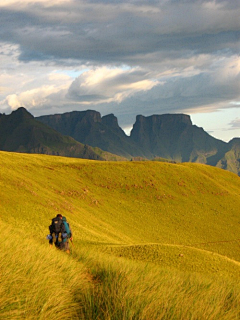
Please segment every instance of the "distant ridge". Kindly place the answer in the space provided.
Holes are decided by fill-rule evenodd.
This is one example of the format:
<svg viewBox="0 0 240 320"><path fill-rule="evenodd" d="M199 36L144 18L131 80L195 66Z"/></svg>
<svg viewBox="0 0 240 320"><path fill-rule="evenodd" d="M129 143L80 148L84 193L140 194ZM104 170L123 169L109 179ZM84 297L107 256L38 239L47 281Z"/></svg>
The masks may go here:
<svg viewBox="0 0 240 320"><path fill-rule="evenodd" d="M138 114L129 137L119 126L117 118L112 114L101 117L100 113L94 110L80 111L38 117L34 118L26 109L22 107L14 111L10 115L0 114L0 150L7 151L56 155L97 160L110 160L114 161L129 160L139 161L144 160L149 160L175 162L193 162L211 165L236 173L240 176L240 138L235 138L227 143L213 137L199 127L193 125L189 115L177 114L154 115L146 117Z"/></svg>
<svg viewBox="0 0 240 320"><path fill-rule="evenodd" d="M79 112L75 111L62 114L50 115L37 117L36 119L60 132L65 135L69 135L79 142L90 145L94 147L98 147L106 151L125 157L130 158L134 156L145 156L141 149L134 142L130 137L126 135L124 131L119 127L117 119L113 114L111 114L101 117L100 112L90 110Z"/></svg>
<svg viewBox="0 0 240 320"><path fill-rule="evenodd" d="M71 136L78 141L127 158L129 159L144 158L151 160L155 158L164 158L171 161L184 162L193 162L207 164L231 171L240 175L240 138L236 138L228 143L224 142L213 137L206 132L201 128L193 125L189 115L181 114L174 114L154 115L146 117L138 114L132 130L130 136L127 136L124 131L120 128L116 117L112 114L101 117L99 112L91 110L85 111L76 111L60 114L41 116L36 119L50 126L63 134Z"/></svg>
<svg viewBox="0 0 240 320"><path fill-rule="evenodd" d="M63 156L81 158L99 160L120 160L120 157L101 150L97 148L93 148L87 145L74 140L72 137L63 135L59 132L37 120L24 108L20 108L10 114L11 115L0 115L0 150L6 151L30 153L34 153Z"/></svg>

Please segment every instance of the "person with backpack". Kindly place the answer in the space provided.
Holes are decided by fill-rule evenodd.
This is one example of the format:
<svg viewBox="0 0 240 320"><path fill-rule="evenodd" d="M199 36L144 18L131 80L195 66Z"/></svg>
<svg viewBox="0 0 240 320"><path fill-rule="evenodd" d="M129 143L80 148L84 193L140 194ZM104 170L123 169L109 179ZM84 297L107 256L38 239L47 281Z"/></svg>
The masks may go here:
<svg viewBox="0 0 240 320"><path fill-rule="evenodd" d="M49 240L49 243L51 247L53 244L54 243L57 248L59 244L59 240L60 234L61 234L65 231L64 226L62 220L62 215L58 213L56 217L52 219L52 222L50 226L49 227L50 235L48 236Z"/></svg>
<svg viewBox="0 0 240 320"><path fill-rule="evenodd" d="M56 214L58 215L56 217L52 219L52 223L49 227L50 234L48 237L50 246L52 246L54 241L55 246L59 249L65 251L70 254L69 243L68 239L70 239L72 243L72 232L70 228L69 224L66 219L66 217L64 217L60 214ZM61 242L60 240L61 237Z"/></svg>

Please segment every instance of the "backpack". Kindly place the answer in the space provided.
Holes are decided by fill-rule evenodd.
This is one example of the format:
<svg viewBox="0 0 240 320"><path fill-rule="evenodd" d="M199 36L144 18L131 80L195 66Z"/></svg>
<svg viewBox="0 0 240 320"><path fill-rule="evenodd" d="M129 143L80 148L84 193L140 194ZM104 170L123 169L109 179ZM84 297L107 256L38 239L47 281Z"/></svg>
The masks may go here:
<svg viewBox="0 0 240 320"><path fill-rule="evenodd" d="M65 231L64 225L62 219L60 217L56 217L52 219L52 223L49 227L49 229L51 234L53 233L57 234L61 233Z"/></svg>
<svg viewBox="0 0 240 320"><path fill-rule="evenodd" d="M65 230L62 234L63 242L66 242L67 240L67 239L71 238L71 231L68 223L67 222L65 217L63 217L62 222L64 226L64 230ZM64 237L65 233L66 235L68 236Z"/></svg>

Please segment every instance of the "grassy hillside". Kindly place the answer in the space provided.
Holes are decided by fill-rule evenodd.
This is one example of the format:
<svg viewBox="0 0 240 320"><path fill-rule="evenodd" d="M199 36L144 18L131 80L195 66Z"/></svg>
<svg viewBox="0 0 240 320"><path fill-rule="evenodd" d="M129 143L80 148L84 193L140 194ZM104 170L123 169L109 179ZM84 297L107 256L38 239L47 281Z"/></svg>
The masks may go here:
<svg viewBox="0 0 240 320"><path fill-rule="evenodd" d="M240 203L240 181L238 175L213 167L188 163L178 164L155 162L101 162L41 155L34 155L0 152L0 210L4 249L0 255L0 268L5 276L1 277L0 288L0 318L19 319L45 319L60 315L65 310L64 319L237 319L240 314L240 289L237 280L240 276L240 260L239 239L240 221L239 211ZM66 215L74 233L74 245L70 256L49 247L46 238L50 221L58 212Z"/></svg>

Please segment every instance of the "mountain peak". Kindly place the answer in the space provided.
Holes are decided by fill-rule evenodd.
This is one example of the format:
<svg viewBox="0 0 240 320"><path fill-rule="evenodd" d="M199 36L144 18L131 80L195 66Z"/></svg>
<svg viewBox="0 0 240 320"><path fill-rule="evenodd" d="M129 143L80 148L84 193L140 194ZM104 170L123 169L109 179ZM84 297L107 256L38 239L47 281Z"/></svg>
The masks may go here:
<svg viewBox="0 0 240 320"><path fill-rule="evenodd" d="M14 118L15 118L15 117L19 119L28 118L35 118L23 107L21 107L17 109L12 112L11 117Z"/></svg>
<svg viewBox="0 0 240 320"><path fill-rule="evenodd" d="M118 127L118 121L116 117L115 118L114 114L108 114L110 115L103 116L102 119L102 123L108 125L112 127Z"/></svg>
<svg viewBox="0 0 240 320"><path fill-rule="evenodd" d="M183 123L187 125L192 125L192 122L190 116L185 114L164 114L160 115L153 115L145 117L146 116L141 115L137 115L136 120L136 122L145 122L145 121L154 123L155 124L162 123L162 122L171 124L178 123Z"/></svg>
<svg viewBox="0 0 240 320"><path fill-rule="evenodd" d="M84 116L82 117L86 119L87 119L91 122L95 123L97 122L101 122L101 116L100 112L93 110L85 110L87 111L79 112L77 110L76 114Z"/></svg>
<svg viewBox="0 0 240 320"><path fill-rule="evenodd" d="M239 145L240 147L240 138L234 137L236 138L232 138L234 139L230 140L228 144L231 146L234 146Z"/></svg>

